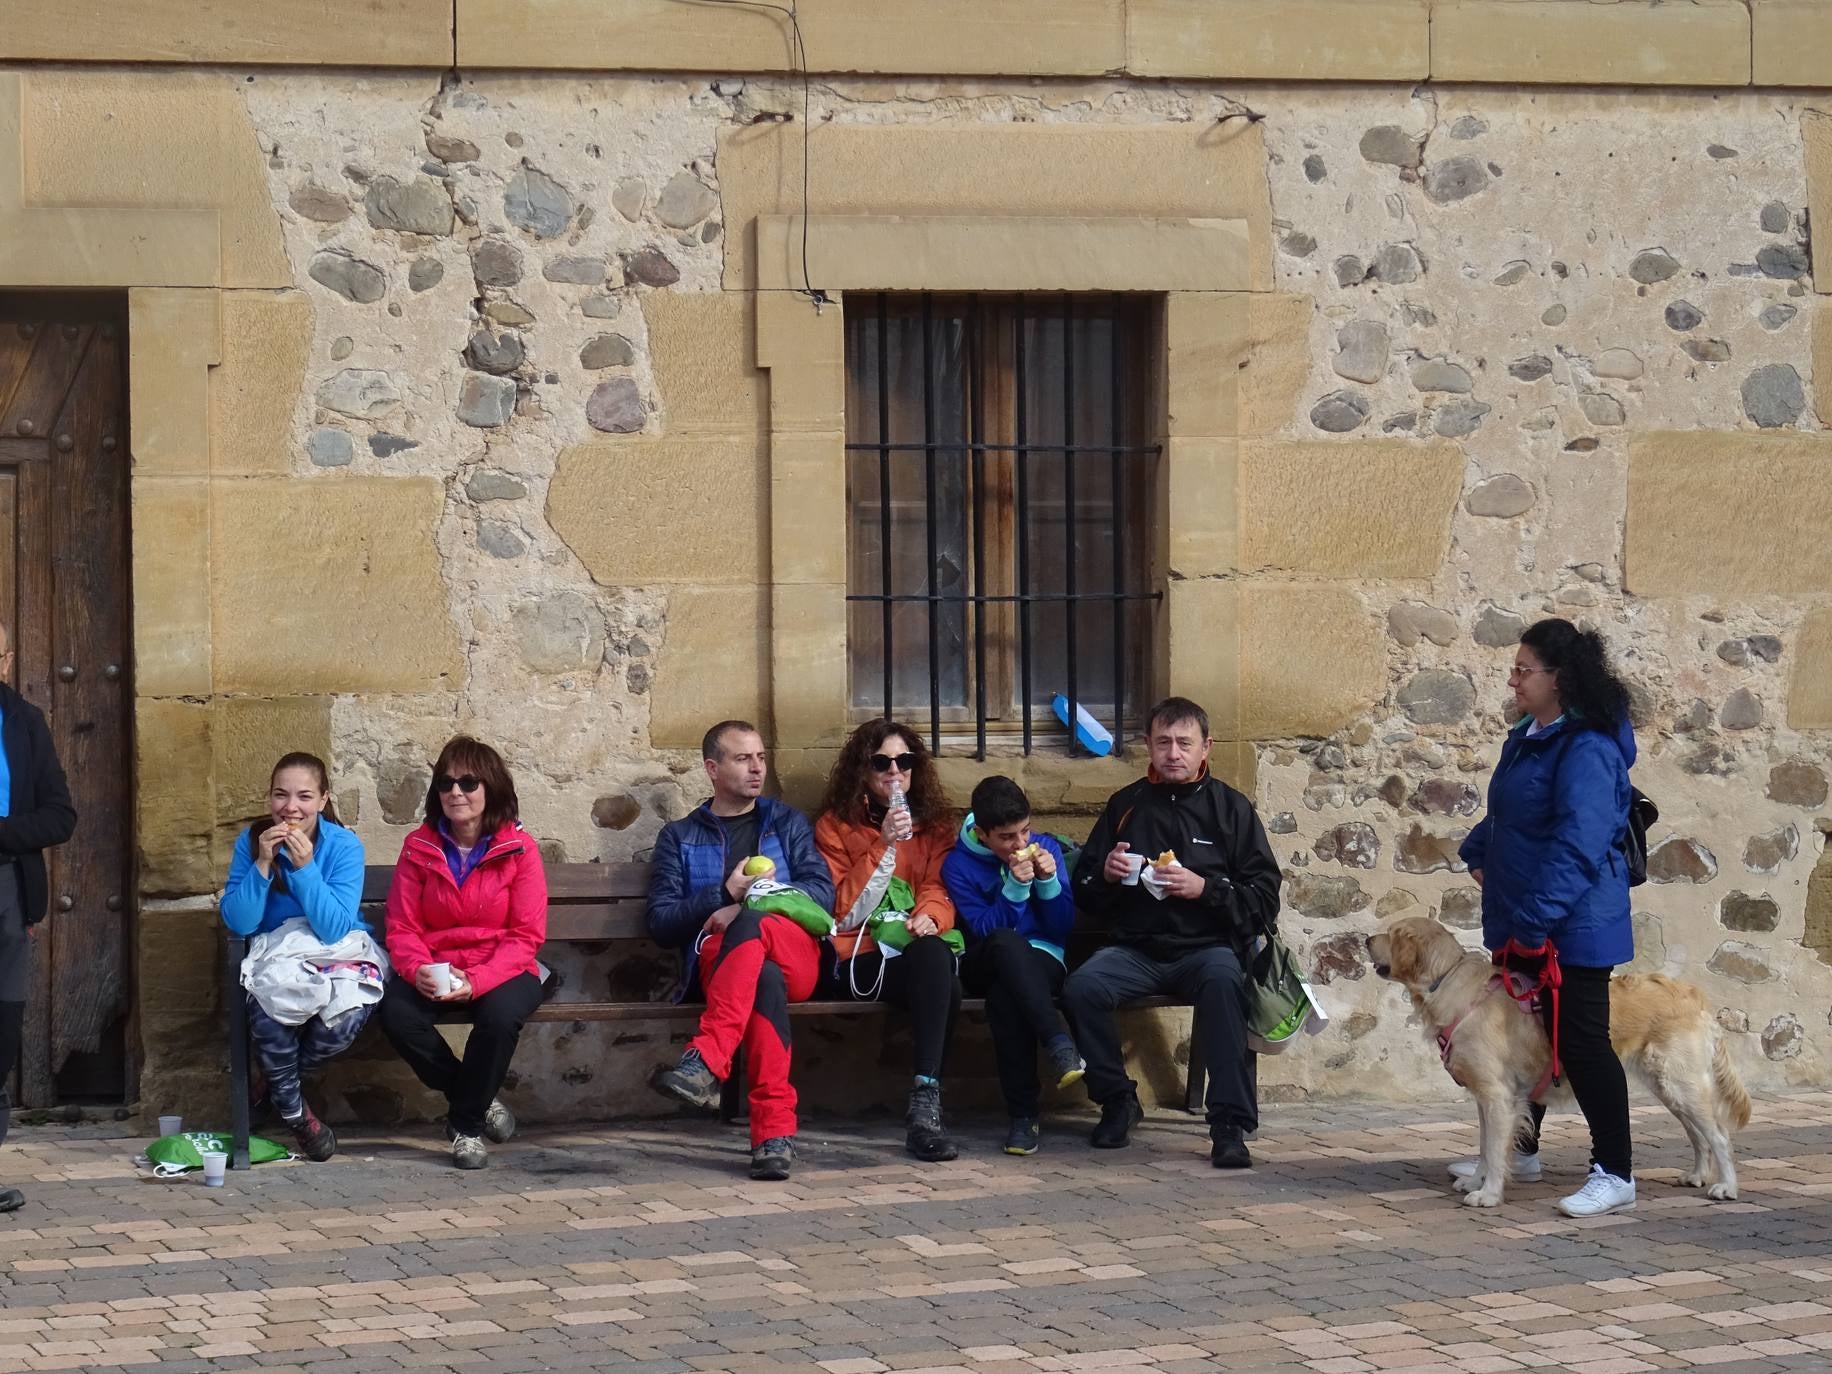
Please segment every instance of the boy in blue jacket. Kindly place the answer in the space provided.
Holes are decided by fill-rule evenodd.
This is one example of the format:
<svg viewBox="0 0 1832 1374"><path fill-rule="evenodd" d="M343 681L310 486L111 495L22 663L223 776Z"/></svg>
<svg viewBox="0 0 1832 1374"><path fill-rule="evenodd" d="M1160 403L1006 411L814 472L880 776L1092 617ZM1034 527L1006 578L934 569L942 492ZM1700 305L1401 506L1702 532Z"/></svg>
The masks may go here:
<svg viewBox="0 0 1832 1374"><path fill-rule="evenodd" d="M1012 779L994 774L977 784L956 846L943 862L942 875L968 941L959 972L964 989L985 998L1000 1082L1011 1120L1004 1151L1016 1155L1034 1154L1039 1142L1040 1083L1037 1068L1037 1046L1042 1045L1059 1088L1080 1081L1086 1068L1057 1006L1066 976L1063 948L1074 920L1074 904L1062 871L1062 853L1052 836L1031 833L1029 799Z"/></svg>

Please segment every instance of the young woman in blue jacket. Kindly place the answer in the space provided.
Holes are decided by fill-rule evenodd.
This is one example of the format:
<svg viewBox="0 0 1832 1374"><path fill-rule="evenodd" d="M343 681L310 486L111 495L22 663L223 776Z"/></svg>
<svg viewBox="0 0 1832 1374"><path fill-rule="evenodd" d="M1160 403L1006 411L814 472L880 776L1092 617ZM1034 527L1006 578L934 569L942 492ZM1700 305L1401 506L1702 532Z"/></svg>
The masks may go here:
<svg viewBox="0 0 1832 1374"><path fill-rule="evenodd" d="M267 816L255 822L237 838L219 911L228 930L245 937L273 931L289 920L305 917L317 939L334 946L355 930L367 930L360 913L365 853L360 838L337 822L324 761L309 753L296 752L283 755L271 773ZM264 1102L283 1117L306 1158L322 1162L335 1154L336 1136L305 1104L301 1078L349 1048L373 1012L373 1005L355 1006L328 1020L315 1016L300 1025L285 1025L268 1016L252 993L246 993L251 1041L264 1082Z"/></svg>
<svg viewBox="0 0 1832 1374"><path fill-rule="evenodd" d="M1004 1149L1007 1154L1028 1155L1036 1150L1040 1135L1040 1083L1036 1065L1040 1044L1059 1088L1080 1081L1086 1068L1057 1006L1066 978L1063 949L1073 924L1074 906L1059 846L1051 836L1031 831L1029 799L1015 781L997 774L983 779L972 793L971 808L954 847L942 863L942 876L968 942L959 971L964 988L985 998L999 1079L1011 1121Z"/></svg>
<svg viewBox="0 0 1832 1374"><path fill-rule="evenodd" d="M1611 969L1634 958L1625 842L1630 801L1629 770L1637 756L1625 687L1610 668L1601 636L1554 617L1533 624L1521 638L1509 682L1520 718L1508 733L1489 787L1488 810L1459 851L1482 890L1483 942L1493 952L1513 941L1518 950L1538 951L1550 941L1562 969L1557 1045L1564 1072L1592 1133L1592 1170L1583 1188L1557 1204L1567 1216L1591 1216L1635 1205L1626 1077L1610 1041L1609 996ZM1539 1178L1538 1136L1545 1109L1536 1103L1511 1165L1515 1178ZM1451 1170L1473 1172L1474 1161L1459 1161ZM1521 965L1537 972L1538 959Z"/></svg>

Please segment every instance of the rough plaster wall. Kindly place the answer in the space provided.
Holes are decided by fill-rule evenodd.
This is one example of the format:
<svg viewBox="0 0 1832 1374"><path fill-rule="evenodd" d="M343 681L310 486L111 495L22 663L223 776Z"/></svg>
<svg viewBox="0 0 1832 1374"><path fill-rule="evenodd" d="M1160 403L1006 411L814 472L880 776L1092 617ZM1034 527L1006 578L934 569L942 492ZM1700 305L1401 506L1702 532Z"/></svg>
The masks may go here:
<svg viewBox="0 0 1832 1374"><path fill-rule="evenodd" d="M1379 914L1425 910L1468 930L1474 887L1438 855L1466 825L1498 744L1511 630L1548 611L1586 618L1605 630L1639 689L1644 757L1636 779L1663 807L1662 831L1708 849L1711 864L1670 851L1671 872L1715 875L1648 886L1636 895L1642 963L1702 981L1754 1087L1822 1080L1830 977L1800 940L1827 741L1787 731L1783 703L1804 604L1782 599L1634 601L1621 592L1628 435L1654 428L1750 429L1789 410L1785 375L1751 373L1778 365L1809 383L1812 298L1800 280L1805 194L1795 106L1767 95L1602 95L1474 89L1200 88L854 82L815 91L815 118L864 121L1208 121L1242 102L1264 115L1280 289L1312 296L1309 381L1283 435L1441 435L1461 442L1468 464L1448 559L1430 583L1351 582L1373 621L1389 617L1389 694L1338 739L1263 746L1259 802L1289 876L1286 927L1314 965L1341 1031L1265 1067L1266 1094L1361 1092L1416 1096L1448 1093L1395 993L1368 975L1358 942ZM629 858L701 794L693 758L647 749L651 664L667 647L667 592L599 587L545 520L546 490L560 450L595 436L587 404L602 382L630 379L594 410L612 424L667 431L633 273L663 280L642 249L661 249L688 290L717 290L725 241L716 201L715 135L723 123L790 107L800 92L773 82L492 77L438 90L427 79L262 74L245 86L295 270L317 313L307 385L292 422L292 469L300 481L336 481L341 471L438 475L450 495L437 540L470 674L456 696L340 699L332 716L340 782L374 858L392 858L439 740L462 725L500 743L513 761L530 826L569 860ZM546 1112L645 1109L638 1078L664 1051L667 1028L553 1029L531 1033L530 1049L557 1065L539 1099ZM450 233L409 234L371 224L363 198L379 176L422 187L413 205L436 226L440 195L457 208ZM462 354L486 325L524 345L509 417ZM541 204L565 219L550 238L511 223L504 193L530 167L560 189ZM355 417L327 406L350 368L386 373L375 414ZM1774 900L1774 929L1727 930L1719 904L1734 891ZM312 275L369 278L321 255L340 251L380 271L385 293L363 304ZM843 1081L846 1061L810 1031L804 1086ZM352 1105L385 1110L406 1082L379 1061ZM518 281L484 288L473 271L476 251L520 259ZM601 334L629 340L629 363L590 369L579 353ZM1185 1051L1181 1021L1139 1028L1165 1065ZM666 527L654 512L604 512L643 539ZM656 205L671 182L676 204L705 217L662 226ZM1773 871L1747 871L1745 845L1772 835ZM579 259L603 262L604 284L555 283L543 271L585 277ZM653 1053L603 1053L611 1035L654 1041ZM1805 765L1771 796L1770 768L1790 759ZM1761 903L1735 905L1732 921L1762 927Z"/></svg>

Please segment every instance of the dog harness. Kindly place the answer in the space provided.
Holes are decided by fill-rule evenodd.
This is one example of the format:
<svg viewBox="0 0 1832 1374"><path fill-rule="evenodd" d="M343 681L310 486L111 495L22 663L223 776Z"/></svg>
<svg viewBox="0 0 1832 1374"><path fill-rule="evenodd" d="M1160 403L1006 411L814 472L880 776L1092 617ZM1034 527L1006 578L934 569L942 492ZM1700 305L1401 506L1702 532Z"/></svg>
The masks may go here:
<svg viewBox="0 0 1832 1374"><path fill-rule="evenodd" d="M1561 1067L1558 1050L1558 1003L1562 978L1555 949L1549 941L1535 949L1524 949L1511 939L1492 957L1499 970L1490 978L1482 994L1454 1020L1435 1034L1442 1062L1455 1083L1465 1087L1450 1064L1455 1034L1463 1022L1493 993L1504 990L1523 1014L1537 1015L1548 1020L1549 1054L1546 1070L1530 1095L1531 1102L1542 1103L1549 1089L1561 1080ZM1505 965L1509 956L1544 960L1538 980ZM1442 977L1430 986L1427 995L1436 991Z"/></svg>

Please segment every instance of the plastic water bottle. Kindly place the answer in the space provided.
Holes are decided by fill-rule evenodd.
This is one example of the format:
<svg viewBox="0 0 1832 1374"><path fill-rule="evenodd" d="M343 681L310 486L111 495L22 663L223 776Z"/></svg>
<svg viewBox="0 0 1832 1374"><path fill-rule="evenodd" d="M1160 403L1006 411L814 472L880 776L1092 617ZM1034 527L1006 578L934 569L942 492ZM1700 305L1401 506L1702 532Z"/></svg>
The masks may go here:
<svg viewBox="0 0 1832 1374"><path fill-rule="evenodd" d="M902 809L908 809L904 791L900 782L893 781L888 802L888 809L892 812Z"/></svg>

